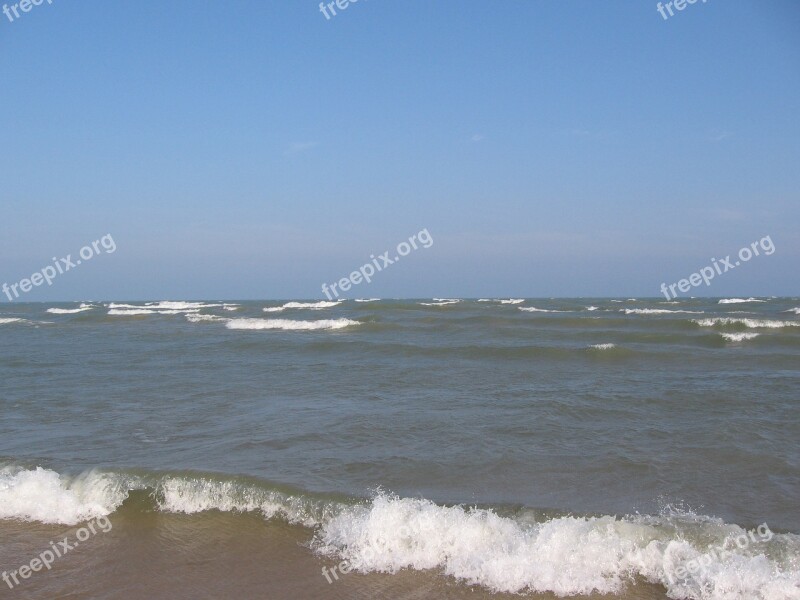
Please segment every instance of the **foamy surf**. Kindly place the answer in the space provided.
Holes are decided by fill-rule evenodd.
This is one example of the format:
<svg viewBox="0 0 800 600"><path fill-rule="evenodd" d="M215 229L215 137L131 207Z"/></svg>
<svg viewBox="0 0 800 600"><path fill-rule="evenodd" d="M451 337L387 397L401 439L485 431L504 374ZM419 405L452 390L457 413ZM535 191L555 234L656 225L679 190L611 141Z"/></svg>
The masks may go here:
<svg viewBox="0 0 800 600"><path fill-rule="evenodd" d="M188 321L192 323L209 322L223 322L228 320L225 318L213 315L190 313L184 315Z"/></svg>
<svg viewBox="0 0 800 600"><path fill-rule="evenodd" d="M518 310L526 312L530 312L553 313L558 313L575 312L573 311L554 310L548 309L542 309L534 307L518 307Z"/></svg>
<svg viewBox="0 0 800 600"><path fill-rule="evenodd" d="M657 516L546 516L526 508L503 514L493 509L440 505L423 498L403 498L379 491L371 500L340 501L281 491L253 480L218 476L161 474L137 475L93 470L71 477L40 467L33 469L12 466L0 468L0 519L72 525L117 511L133 490L146 490L155 511L198 515L210 511L259 514L265 519L278 519L312 530L311 547L316 553L348 561L353 571L395 573L403 569L437 570L460 581L498 592L550 592L559 596L621 593L636 585L637 578L663 586L670 597L704 600L796 600L800 591L800 535L772 533L766 525L749 531L717 519L668 508ZM704 567L690 576L685 568L692 561Z"/></svg>
<svg viewBox="0 0 800 600"><path fill-rule="evenodd" d="M25 320L21 318L3 317L4 318L0 318L0 325L9 324L13 323L24 322Z"/></svg>
<svg viewBox="0 0 800 600"><path fill-rule="evenodd" d="M751 297L746 299L737 298L721 299L719 300L718 304L727 304L750 303L762 303L767 301L765 300Z"/></svg>
<svg viewBox="0 0 800 600"><path fill-rule="evenodd" d="M75 477L67 477L50 470L39 468L30 470L14 467L2 467L0 471L0 519L11 519L47 523L72 525L95 517L108 515L121 505L129 490L124 481L113 475L90 471Z"/></svg>
<svg viewBox="0 0 800 600"><path fill-rule="evenodd" d="M170 301L160 301L158 302L150 302L146 303L146 306L155 310L173 310L180 311L207 308L215 308L224 306L223 304L217 303Z"/></svg>
<svg viewBox="0 0 800 600"><path fill-rule="evenodd" d="M625 308L627 309L620 309L620 312L623 312L627 315L633 314L648 315L675 314L703 314L703 311L674 310L666 309L655 309L641 308L631 309Z"/></svg>
<svg viewBox="0 0 800 600"><path fill-rule="evenodd" d="M748 328L773 328L796 327L800 326L800 322L794 321L767 320L763 319L738 318L721 317L714 317L716 318L696 319L693 322L703 327L727 326L734 325L741 325Z"/></svg>
<svg viewBox="0 0 800 600"><path fill-rule="evenodd" d="M427 306L436 306L434 307L443 306L447 306L457 304L462 301L459 299L434 299L433 298L434 302L420 302L420 305Z"/></svg>
<svg viewBox="0 0 800 600"><path fill-rule="evenodd" d="M338 306L343 301L324 301L308 303L310 302L293 302L295 301L286 303L281 306L273 307L268 307L261 309L265 312L280 312L287 309L300 309L319 310Z"/></svg>
<svg viewBox="0 0 800 600"><path fill-rule="evenodd" d="M82 307L71 309L64 309L55 307L53 308L49 308L45 311L48 313L55 314L75 314L91 310L95 307L89 306L80 306Z"/></svg>
<svg viewBox="0 0 800 600"><path fill-rule="evenodd" d="M285 330L289 331L296 330L334 330L341 329L352 326L361 325L359 321L344 318L336 319L330 319L311 321L303 321L284 319L268 319L244 318L229 320L226 324L227 329L242 330Z"/></svg>
<svg viewBox="0 0 800 600"><path fill-rule="evenodd" d="M596 344L589 346L590 349L599 350L609 350L617 347L614 343L602 343L600 344Z"/></svg>
<svg viewBox="0 0 800 600"><path fill-rule="evenodd" d="M403 569L425 570L436 569L465 583L507 593L548 592L561 596L622 593L638 577L665 587L671 597L710 600L775 600L799 597L800 569L797 565L798 535L773 535L769 541L742 549L730 543L746 532L736 526L705 519L702 534L711 532L715 542L730 548L730 555L713 557L705 571L695 578L681 577L679 569L689 561L705 555L709 544L699 542L701 531L692 531L692 516L562 517L536 522L532 515L508 518L486 509L439 506L426 499L402 498L381 494L368 505L349 507L323 524L314 538L316 551L345 559L354 571L395 573ZM777 547L790 552L781 559L768 559L764 553L780 557Z"/></svg>
<svg viewBox="0 0 800 600"><path fill-rule="evenodd" d="M740 342L753 339L759 336L761 334L757 333L740 332L738 333L723 333L719 334L727 341L732 342Z"/></svg>
<svg viewBox="0 0 800 600"><path fill-rule="evenodd" d="M133 316L152 315L156 314L163 315L175 315L193 313L198 313L200 309L170 309L164 310L145 308L126 309L116 308L111 308L107 314L113 316Z"/></svg>

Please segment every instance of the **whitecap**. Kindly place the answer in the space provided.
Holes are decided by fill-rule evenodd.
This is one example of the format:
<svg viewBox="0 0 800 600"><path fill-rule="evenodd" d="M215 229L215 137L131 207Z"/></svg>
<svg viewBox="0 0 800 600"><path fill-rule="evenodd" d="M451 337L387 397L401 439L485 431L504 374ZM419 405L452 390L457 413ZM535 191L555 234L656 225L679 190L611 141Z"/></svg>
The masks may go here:
<svg viewBox="0 0 800 600"><path fill-rule="evenodd" d="M345 318L310 321L303 321L284 319L266 319L244 318L229 320L226 324L227 329L254 330L271 330L275 329L280 330L334 330L362 324L360 322Z"/></svg>

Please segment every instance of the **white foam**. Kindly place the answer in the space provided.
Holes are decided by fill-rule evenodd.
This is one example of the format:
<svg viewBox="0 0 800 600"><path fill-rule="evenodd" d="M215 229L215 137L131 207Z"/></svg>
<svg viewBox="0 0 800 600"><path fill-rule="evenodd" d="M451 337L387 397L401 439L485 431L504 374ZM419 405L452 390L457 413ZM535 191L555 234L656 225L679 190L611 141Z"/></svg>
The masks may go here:
<svg viewBox="0 0 800 600"><path fill-rule="evenodd" d="M424 306L446 306L456 304L462 301L460 300L438 300L430 303L426 302L419 303Z"/></svg>
<svg viewBox="0 0 800 600"><path fill-rule="evenodd" d="M434 301L438 302L442 302L457 303L463 301L460 299L440 298L433 298Z"/></svg>
<svg viewBox="0 0 800 600"><path fill-rule="evenodd" d="M284 330L332 330L341 329L349 326L360 325L360 322L345 318L310 321L303 321L284 319L266 319L245 318L228 320L226 327L230 329L251 330L269 330L273 329Z"/></svg>
<svg viewBox="0 0 800 600"><path fill-rule="evenodd" d="M158 302L148 302L143 305L138 304L110 303L106 306L110 309L109 314L125 314L121 312L110 312L119 310L140 311L150 311L149 313L145 312L140 312L135 314L177 314L185 312L197 312L203 308L211 308L225 306L221 304L217 304L198 302L183 302L162 301Z"/></svg>
<svg viewBox="0 0 800 600"><path fill-rule="evenodd" d="M355 302L363 303L370 302L380 301L380 298L369 298L367 299L355 299Z"/></svg>
<svg viewBox="0 0 800 600"><path fill-rule="evenodd" d="M599 307L595 306L590 306L586 307L586 310L590 311L594 311L599 309Z"/></svg>
<svg viewBox="0 0 800 600"><path fill-rule="evenodd" d="M728 556L715 556L707 570L694 578L680 580L675 571L707 550L700 544L694 545L669 527L668 517L562 517L536 523L530 518L509 519L484 509L439 506L427 500L380 495L368 505L349 508L328 520L317 532L314 546L319 553L342 557L353 571L396 573L402 569L439 570L466 583L506 593L549 592L562 596L624 593L636 576L667 588L669 597L711 600L772 600L798 598L800 569L797 565L797 536L775 535L773 540L795 550L781 563L770 561L762 553L767 542L760 539L744 550L733 545ZM729 542L744 532L737 527L720 523L716 527L719 537Z"/></svg>
<svg viewBox="0 0 800 600"><path fill-rule="evenodd" d="M159 302L152 302L146 303L146 306L155 310L172 310L179 311L192 310L206 308L222 307L223 305L218 303L190 302L161 301Z"/></svg>
<svg viewBox="0 0 800 600"><path fill-rule="evenodd" d="M119 507L127 496L129 487L112 475L91 471L73 478L61 475L53 471L40 468L29 470L11 467L0 468L0 519L12 519L71 525L100 516L106 516Z"/></svg>
<svg viewBox="0 0 800 600"><path fill-rule="evenodd" d="M13 323L20 322L24 322L24 319L20 318L4 318L0 317L0 325Z"/></svg>
<svg viewBox="0 0 800 600"><path fill-rule="evenodd" d="M505 299L500 301L501 304L507 304L514 305L523 303L526 300L522 299Z"/></svg>
<svg viewBox="0 0 800 600"><path fill-rule="evenodd" d="M626 314L676 314L680 313L689 314L703 314L703 311L672 310L666 309L652 309L644 308L642 309L620 309L620 312L624 312Z"/></svg>
<svg viewBox="0 0 800 600"><path fill-rule="evenodd" d="M337 306L343 301L322 301L311 303L295 302L289 302L277 307L268 307L261 309L265 312L281 312L287 309L301 309L320 310Z"/></svg>
<svg viewBox="0 0 800 600"><path fill-rule="evenodd" d="M545 309L541 309L534 307L518 307L519 310L527 312L532 312L555 313L559 313L574 312L572 311L553 310Z"/></svg>
<svg viewBox="0 0 800 600"><path fill-rule="evenodd" d="M551 593L561 596L629 593L638 579L665 587L668 597L710 600L790 600L800 598L800 536L760 530L749 532L717 519L671 510L658 516L592 517L567 516L543 519L530 511L518 511L514 517L502 516L491 510L438 505L426 499L398 497L381 493L368 502L350 505L295 496L239 481L187 476L168 476L156 479L93 471L69 478L47 469L0 468L0 518L70 525L115 512L133 489L152 489L158 511L194 514L210 511L259 512L267 519L276 517L314 529L312 546L317 553L344 558L355 571L395 573L403 569L438 570L461 581L502 593ZM691 563L705 566L688 576L685 568Z"/></svg>
<svg viewBox="0 0 800 600"><path fill-rule="evenodd" d="M199 309L167 310L162 310L146 308L126 309L113 308L108 311L107 315L118 316L134 316L158 314L165 315L174 315L183 314L198 313Z"/></svg>
<svg viewBox="0 0 800 600"><path fill-rule="evenodd" d="M739 332L741 333L721 333L721 335L726 341L735 342L741 342L747 340L753 339L761 334L757 333Z"/></svg>
<svg viewBox="0 0 800 600"><path fill-rule="evenodd" d="M283 308L290 309L308 309L317 310L334 307L340 304L343 301L322 301L318 302L309 303L297 302L289 302L283 305Z"/></svg>
<svg viewBox="0 0 800 600"><path fill-rule="evenodd" d="M93 306L81 306L81 307L73 309L49 308L46 312L53 314L75 314L87 311L88 310L92 310Z"/></svg>
<svg viewBox="0 0 800 600"><path fill-rule="evenodd" d="M692 321L699 325L706 327L711 327L719 325L726 325L741 324L748 328L774 328L793 327L800 326L800 322L741 318L717 317L718 318L696 319Z"/></svg>
<svg viewBox="0 0 800 600"><path fill-rule="evenodd" d="M227 311L237 311L240 307L240 305L234 304L223 304L223 309Z"/></svg>
<svg viewBox="0 0 800 600"><path fill-rule="evenodd" d="M227 319L213 315L188 313L190 314L185 314L187 320L192 323L207 322L218 322L227 321Z"/></svg>
<svg viewBox="0 0 800 600"><path fill-rule="evenodd" d="M792 312L797 315L800 315L800 307L795 307L797 308L788 309L790 310L784 311L785 312Z"/></svg>
<svg viewBox="0 0 800 600"><path fill-rule="evenodd" d="M721 299L719 300L718 304L734 304L739 303L762 302L767 302L764 300L755 298L751 297L752 298L744 299L739 298Z"/></svg>
<svg viewBox="0 0 800 600"><path fill-rule="evenodd" d="M612 349L616 347L616 345L612 343L601 343L603 344L599 344L591 345L590 347L591 349L604 350Z"/></svg>
<svg viewBox="0 0 800 600"><path fill-rule="evenodd" d="M260 512L267 519L278 517L289 522L315 528L321 520L313 515L302 498L287 496L278 492L240 484L233 481L220 481L203 478L169 477L159 483L157 491L159 509L168 512L194 514L210 510L217 510L225 512Z"/></svg>

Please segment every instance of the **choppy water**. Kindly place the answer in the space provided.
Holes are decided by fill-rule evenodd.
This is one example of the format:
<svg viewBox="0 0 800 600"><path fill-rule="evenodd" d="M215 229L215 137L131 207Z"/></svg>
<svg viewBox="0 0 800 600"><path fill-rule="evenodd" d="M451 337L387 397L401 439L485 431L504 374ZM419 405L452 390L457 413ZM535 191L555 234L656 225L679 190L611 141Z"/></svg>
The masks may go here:
<svg viewBox="0 0 800 600"><path fill-rule="evenodd" d="M0 520L68 524L120 511L178 513L247 512L308 529L308 554L349 559L363 571L431 570L491 592L624 593L651 584L678 598L800 598L800 419L796 416L800 384L800 298L658 300L586 299L439 299L324 302L299 301L18 304L0 306ZM734 548L696 576L677 577L676 568L718 546ZM744 549L733 543L746 529L754 536ZM768 541L753 534L761 523L774 533Z"/></svg>

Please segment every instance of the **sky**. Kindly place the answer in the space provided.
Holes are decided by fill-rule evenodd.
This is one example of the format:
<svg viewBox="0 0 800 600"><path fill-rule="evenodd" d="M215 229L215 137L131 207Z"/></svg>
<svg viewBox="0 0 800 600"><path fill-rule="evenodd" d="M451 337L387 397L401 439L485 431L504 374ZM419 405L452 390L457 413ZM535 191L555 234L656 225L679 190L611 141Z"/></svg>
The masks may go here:
<svg viewBox="0 0 800 600"><path fill-rule="evenodd" d="M800 4L794 0L699 0L664 20L652 1L506 0L494 3L469 0L360 0L325 17L316 0L119 2L47 0L12 19L0 12L0 283L13 284L109 234L116 245L14 301L323 298L321 284L335 282L425 228L433 240L351 290L347 297L659 296L660 289L768 235L776 248L692 291L695 296L800 295Z"/></svg>

